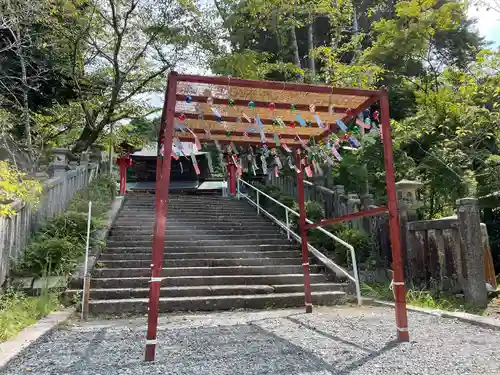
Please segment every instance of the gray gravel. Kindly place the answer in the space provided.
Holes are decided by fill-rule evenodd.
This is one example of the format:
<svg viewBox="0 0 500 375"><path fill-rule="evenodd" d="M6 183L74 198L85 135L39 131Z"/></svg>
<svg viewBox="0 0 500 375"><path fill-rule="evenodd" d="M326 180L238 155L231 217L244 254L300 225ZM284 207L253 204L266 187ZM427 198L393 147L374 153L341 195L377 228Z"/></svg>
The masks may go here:
<svg viewBox="0 0 500 375"><path fill-rule="evenodd" d="M0 371L2 375L27 374L110 375L115 374L146 375L223 375L227 374L312 375L340 374L344 375L409 374L433 375L464 374L500 375L500 332L448 319L414 313L409 314L411 343L395 343L394 310L377 307L346 308L319 308L307 315L300 310L222 313L205 315L179 315L163 317L160 322L156 363L142 362L146 324L145 319L102 321L68 324L55 331L30 348Z"/></svg>

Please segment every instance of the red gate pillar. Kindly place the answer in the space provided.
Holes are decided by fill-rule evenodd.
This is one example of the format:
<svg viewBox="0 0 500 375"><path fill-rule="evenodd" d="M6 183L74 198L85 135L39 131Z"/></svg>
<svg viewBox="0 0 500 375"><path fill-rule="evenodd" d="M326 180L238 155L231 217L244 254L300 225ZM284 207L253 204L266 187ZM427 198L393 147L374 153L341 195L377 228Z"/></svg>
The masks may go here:
<svg viewBox="0 0 500 375"><path fill-rule="evenodd" d="M155 194L155 217L152 250L152 262L151 266L152 270L151 278L149 282L149 299L147 336L145 352L145 361L153 361L155 357L157 338L158 315L160 292L160 284L163 279L162 274L165 240L166 219L168 212L168 201L170 177L173 130L175 112L177 81L177 73L171 72L168 79L167 92L166 99L164 105L162 119L166 119L161 125L162 133L164 128L164 148L163 157L157 162L157 166L162 165L161 169L157 171L157 178Z"/></svg>
<svg viewBox="0 0 500 375"><path fill-rule="evenodd" d="M392 140L390 125L389 105L387 92L385 90L380 97L381 114L381 119L384 153L384 159L386 178L388 204L390 237L392 250L393 278L393 288L395 299L395 309L397 332L397 339L400 341L409 341L405 291L405 286L401 250L401 242L396 191L395 180L395 174L393 157Z"/></svg>
<svg viewBox="0 0 500 375"><path fill-rule="evenodd" d="M120 173L120 186L119 195L123 196L126 195L126 172L128 167L132 165L131 159L129 155L124 155L124 156L117 158L116 163L119 167Z"/></svg>
<svg viewBox="0 0 500 375"><path fill-rule="evenodd" d="M231 196L236 196L236 167L232 159L230 154L229 153L227 158L228 170L228 177L229 191Z"/></svg>
<svg viewBox="0 0 500 375"><path fill-rule="evenodd" d="M297 188L299 211L299 226L301 239L302 261L304 280L305 304L306 313L312 313L311 289L310 286L309 261L307 237L306 222L306 213L304 193L303 174L304 173L302 168L301 161L300 148L296 155L297 179Z"/></svg>

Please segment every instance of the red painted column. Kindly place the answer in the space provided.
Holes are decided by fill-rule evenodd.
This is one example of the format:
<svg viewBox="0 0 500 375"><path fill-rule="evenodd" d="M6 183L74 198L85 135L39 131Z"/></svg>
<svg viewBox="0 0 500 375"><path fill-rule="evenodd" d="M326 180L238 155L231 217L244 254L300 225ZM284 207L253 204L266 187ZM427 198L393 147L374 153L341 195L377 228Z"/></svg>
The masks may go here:
<svg viewBox="0 0 500 375"><path fill-rule="evenodd" d="M311 287L310 286L309 261L306 224L306 213L304 193L303 174L304 173L301 162L300 148L296 155L297 179L297 188L299 211L299 227L301 239L302 260L304 279L305 307L307 313L312 313Z"/></svg>
<svg viewBox="0 0 500 375"><path fill-rule="evenodd" d="M119 167L120 175L120 187L119 194L122 196L126 195L126 174L127 168L131 165L131 161L130 156L127 155L117 158L116 163Z"/></svg>
<svg viewBox="0 0 500 375"><path fill-rule="evenodd" d="M169 76L167 90L167 96L164 105L162 118L165 118L165 124L162 123L161 129L165 129L164 154L161 171L157 171L157 178L155 200L155 217L152 250L152 274L149 284L149 302L148 321L147 338L145 352L145 361L153 361L155 357L157 335L158 315L160 292L160 285L162 278L162 270L164 255L166 220L168 212L168 198L170 178L171 161L173 130L173 125L175 113L177 78L177 73L171 72Z"/></svg>
<svg viewBox="0 0 500 375"><path fill-rule="evenodd" d="M393 156L392 140L390 124L389 104L387 92L385 90L380 97L382 134L383 135L384 157L388 203L389 219L389 228L392 251L393 277L393 287L395 299L395 309L397 332L397 339L400 341L409 341L404 276L402 261L400 231L395 180L395 174Z"/></svg>
<svg viewBox="0 0 500 375"><path fill-rule="evenodd" d="M232 196L236 196L236 167L232 159L230 153L227 158L228 170L228 177L229 191Z"/></svg>

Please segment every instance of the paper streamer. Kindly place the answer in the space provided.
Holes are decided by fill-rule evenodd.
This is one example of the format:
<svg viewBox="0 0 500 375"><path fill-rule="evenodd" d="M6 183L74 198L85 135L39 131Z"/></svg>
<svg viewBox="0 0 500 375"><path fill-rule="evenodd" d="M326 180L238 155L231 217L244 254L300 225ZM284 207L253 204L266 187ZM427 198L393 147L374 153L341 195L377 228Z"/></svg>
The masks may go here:
<svg viewBox="0 0 500 375"><path fill-rule="evenodd" d="M258 127L261 131L264 129L264 126L259 116L257 116L259 115L255 116L255 122L257 123Z"/></svg>
<svg viewBox="0 0 500 375"><path fill-rule="evenodd" d="M208 152L204 155L206 155L209 171L212 175L214 172L213 166L212 159L210 152Z"/></svg>
<svg viewBox="0 0 500 375"><path fill-rule="evenodd" d="M263 155L261 155L261 163L263 174L267 174L267 166L266 157Z"/></svg>
<svg viewBox="0 0 500 375"><path fill-rule="evenodd" d="M181 173L182 175L184 171L182 162L180 162L179 165L180 165Z"/></svg>
<svg viewBox="0 0 500 375"><path fill-rule="evenodd" d="M293 151L286 145L288 144L282 143L281 142L281 146L287 153L291 153Z"/></svg>
<svg viewBox="0 0 500 375"><path fill-rule="evenodd" d="M275 161L275 162L279 169L282 169L283 167L283 166L279 157L277 156L276 155L274 159Z"/></svg>
<svg viewBox="0 0 500 375"><path fill-rule="evenodd" d="M274 141L276 145L276 147L280 147L280 141L278 136L275 132L274 137Z"/></svg>
<svg viewBox="0 0 500 375"><path fill-rule="evenodd" d="M310 177L308 178L312 177L313 174L312 173L310 166L307 166L306 165L305 170L307 177Z"/></svg>
<svg viewBox="0 0 500 375"><path fill-rule="evenodd" d="M341 161L342 159L341 155L339 153L335 147L332 147L331 150L332 154L337 158L337 160Z"/></svg>
<svg viewBox="0 0 500 375"><path fill-rule="evenodd" d="M278 118L276 120L280 126L281 128L285 128L286 126L286 125L283 121L282 119Z"/></svg>
<svg viewBox="0 0 500 375"><path fill-rule="evenodd" d="M297 133L296 132L296 136L299 142L304 149L309 152L311 151L310 149L300 137L299 137Z"/></svg>
<svg viewBox="0 0 500 375"><path fill-rule="evenodd" d="M213 113L216 117L220 118L222 117L218 110L214 107L211 107L211 109Z"/></svg>
<svg viewBox="0 0 500 375"><path fill-rule="evenodd" d="M291 156L287 156L287 161L288 165L290 168L290 169L294 170L296 169L294 164L293 164Z"/></svg>
<svg viewBox="0 0 500 375"><path fill-rule="evenodd" d="M347 132L347 127L342 120L341 121L340 119L336 121L337 124L340 129L345 132L346 130Z"/></svg>
<svg viewBox="0 0 500 375"><path fill-rule="evenodd" d="M197 163L196 157L194 153L191 154L191 158L193 165L193 166L197 175L200 175L200 170Z"/></svg>
<svg viewBox="0 0 500 375"><path fill-rule="evenodd" d="M279 177L279 173L278 166L275 166L274 169L274 175L277 179Z"/></svg>
<svg viewBox="0 0 500 375"><path fill-rule="evenodd" d="M266 143L267 141L264 131L261 128L260 133L261 143Z"/></svg>
<svg viewBox="0 0 500 375"><path fill-rule="evenodd" d="M191 129L187 128L187 129L192 135L194 139L196 147L198 151L201 150L201 144L197 136Z"/></svg>
<svg viewBox="0 0 500 375"><path fill-rule="evenodd" d="M372 126L368 123L364 122L359 119L356 119L356 124L360 127L364 128L365 129L370 129L371 127Z"/></svg>
<svg viewBox="0 0 500 375"><path fill-rule="evenodd" d="M214 139L214 143L218 151L220 152L222 151L219 141L216 139Z"/></svg>
<svg viewBox="0 0 500 375"><path fill-rule="evenodd" d="M301 127L305 127L307 125L305 121L299 113L298 115L297 113L296 118L299 123Z"/></svg>
<svg viewBox="0 0 500 375"><path fill-rule="evenodd" d="M246 122L252 123L252 119L246 114L247 113L241 112L241 115L248 121Z"/></svg>
<svg viewBox="0 0 500 375"><path fill-rule="evenodd" d="M334 114L334 106L335 105L331 104L329 106L329 114L332 115Z"/></svg>
<svg viewBox="0 0 500 375"><path fill-rule="evenodd" d="M316 121L316 122L320 128L324 128L324 125L321 120L318 114L315 114L314 117Z"/></svg>
<svg viewBox="0 0 500 375"><path fill-rule="evenodd" d="M359 147L361 146L359 142L355 137L351 135L350 137L349 135L349 140L350 144L354 147Z"/></svg>
<svg viewBox="0 0 500 375"><path fill-rule="evenodd" d="M236 155L240 154L239 153L234 143L235 142L231 142L230 144L231 148Z"/></svg>
<svg viewBox="0 0 500 375"><path fill-rule="evenodd" d="M209 129L204 129L206 136L208 139L212 139L212 135Z"/></svg>
<svg viewBox="0 0 500 375"><path fill-rule="evenodd" d="M186 131L186 127L182 124L175 124L174 126L174 130L185 132Z"/></svg>
<svg viewBox="0 0 500 375"><path fill-rule="evenodd" d="M173 151L171 153L171 157L175 160L179 160L179 158L177 154Z"/></svg>

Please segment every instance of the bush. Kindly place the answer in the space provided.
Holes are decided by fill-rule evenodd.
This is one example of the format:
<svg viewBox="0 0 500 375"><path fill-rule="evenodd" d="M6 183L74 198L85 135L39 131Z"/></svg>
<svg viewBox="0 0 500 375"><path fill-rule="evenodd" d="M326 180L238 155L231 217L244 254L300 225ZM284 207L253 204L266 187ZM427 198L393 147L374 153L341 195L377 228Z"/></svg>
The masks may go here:
<svg viewBox="0 0 500 375"><path fill-rule="evenodd" d="M65 275L71 272L77 264L79 259L85 254L85 242L71 237L60 238L56 237L50 237L42 234L34 238L26 249L22 260L16 267L15 272L19 274L33 276L56 275Z"/></svg>
<svg viewBox="0 0 500 375"><path fill-rule="evenodd" d="M355 229L345 227L336 231L334 234L341 239L353 246L355 251L358 264L364 263L371 255L376 245L372 239L362 231ZM335 243L335 249L333 255L334 261L340 265L351 265L352 261L350 255L350 250L338 243Z"/></svg>
<svg viewBox="0 0 500 375"><path fill-rule="evenodd" d="M88 216L88 201L92 200L91 234L105 224L105 215L115 195L116 184L109 176L99 176L85 189L78 193L69 204L69 210L58 215L40 229L25 250L21 261L13 267L15 273L21 275L37 276L54 275L66 275L71 273L85 253Z"/></svg>

